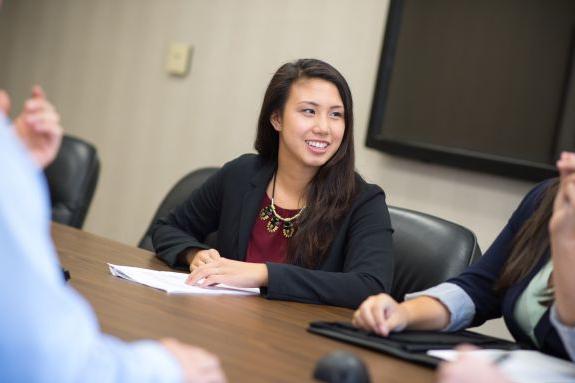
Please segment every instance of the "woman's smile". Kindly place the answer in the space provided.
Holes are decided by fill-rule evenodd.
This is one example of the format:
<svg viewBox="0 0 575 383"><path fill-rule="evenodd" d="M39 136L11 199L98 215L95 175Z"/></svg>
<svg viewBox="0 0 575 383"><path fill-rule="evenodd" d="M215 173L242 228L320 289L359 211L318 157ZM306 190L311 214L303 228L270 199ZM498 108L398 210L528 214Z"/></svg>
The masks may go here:
<svg viewBox="0 0 575 383"><path fill-rule="evenodd" d="M305 141L307 145L309 150L313 153L322 154L326 153L327 151L328 146L330 145L329 142L320 140L307 140Z"/></svg>

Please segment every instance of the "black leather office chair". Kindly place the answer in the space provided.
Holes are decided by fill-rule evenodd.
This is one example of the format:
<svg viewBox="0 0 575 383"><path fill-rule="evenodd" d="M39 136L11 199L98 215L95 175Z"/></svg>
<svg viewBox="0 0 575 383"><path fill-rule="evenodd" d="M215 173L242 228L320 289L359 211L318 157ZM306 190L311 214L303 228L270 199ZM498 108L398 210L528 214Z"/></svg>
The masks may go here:
<svg viewBox="0 0 575 383"><path fill-rule="evenodd" d="M406 293L418 291L431 287L459 274L469 265L482 255L474 233L462 226L431 215L406 209L390 206L389 210L392 225L394 229L393 242L395 258L393 296L401 301Z"/></svg>
<svg viewBox="0 0 575 383"><path fill-rule="evenodd" d="M138 247L154 252L154 250L150 234L150 230L155 221L159 218L167 215L174 208L185 201L192 191L196 189L200 186L212 175L220 169L212 166L195 170L189 173L176 184L168 193L158 208L151 221L143 237L139 242ZM215 236L210 236L206 243L214 243Z"/></svg>
<svg viewBox="0 0 575 383"><path fill-rule="evenodd" d="M92 144L80 139L65 135L56 159L45 171L49 187L52 206L52 220L59 223L78 228L82 228L98 181L100 164L96 149Z"/></svg>

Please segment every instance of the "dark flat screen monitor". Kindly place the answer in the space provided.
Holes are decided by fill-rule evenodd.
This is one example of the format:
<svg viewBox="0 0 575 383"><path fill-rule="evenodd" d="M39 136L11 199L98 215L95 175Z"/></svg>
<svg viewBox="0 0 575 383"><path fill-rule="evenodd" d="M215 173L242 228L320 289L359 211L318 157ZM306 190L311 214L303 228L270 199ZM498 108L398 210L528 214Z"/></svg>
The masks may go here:
<svg viewBox="0 0 575 383"><path fill-rule="evenodd" d="M391 0L368 131L367 146L393 154L524 179L539 180L556 175L554 164L561 150L575 150L575 0Z"/></svg>

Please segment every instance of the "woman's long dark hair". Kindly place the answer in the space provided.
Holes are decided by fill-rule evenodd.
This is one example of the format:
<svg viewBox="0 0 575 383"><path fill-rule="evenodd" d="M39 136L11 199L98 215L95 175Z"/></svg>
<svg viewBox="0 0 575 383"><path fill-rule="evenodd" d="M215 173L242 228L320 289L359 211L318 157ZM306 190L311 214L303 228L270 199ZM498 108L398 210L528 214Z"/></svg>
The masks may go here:
<svg viewBox="0 0 575 383"><path fill-rule="evenodd" d="M344 77L331 65L316 59L302 59L282 65L272 77L265 94L259 118L257 134L254 146L257 152L267 160L277 161L279 148L279 135L271 123L272 113L282 114L293 83L300 79L321 79L329 82L336 86L343 103L345 128L342 141L337 151L318 171L308 185L306 197L307 206L298 221L298 229L288 243L287 262L310 268L317 268L325 257L338 228L338 223L351 206L357 190L355 175L353 133L353 103L350 89Z"/></svg>
<svg viewBox="0 0 575 383"><path fill-rule="evenodd" d="M531 216L523 225L513 240L510 254L503 267L498 280L495 285L495 291L501 293L514 284L527 277L541 259L549 250L550 244L550 240L548 228L549 222L553 212L553 207L554 199L558 191L559 183L559 179L555 179L547 188L540 197L539 205Z"/></svg>

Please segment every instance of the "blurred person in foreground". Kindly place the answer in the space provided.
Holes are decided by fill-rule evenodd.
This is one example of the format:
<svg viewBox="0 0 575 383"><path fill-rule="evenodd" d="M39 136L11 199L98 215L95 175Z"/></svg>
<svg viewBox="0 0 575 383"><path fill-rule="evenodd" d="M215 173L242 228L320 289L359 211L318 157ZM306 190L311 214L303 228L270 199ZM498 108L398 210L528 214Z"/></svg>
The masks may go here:
<svg viewBox="0 0 575 383"><path fill-rule="evenodd" d="M95 315L88 303L64 281L50 233L50 206L47 188L42 169L54 160L60 146L62 135L59 116L41 88L36 86L13 125L8 118L10 100L6 92L0 90L0 240L2 247L0 254L0 354L0 381L54 382L224 382L225 378L217 358L204 350L183 344L171 339L127 343L101 332Z"/></svg>

